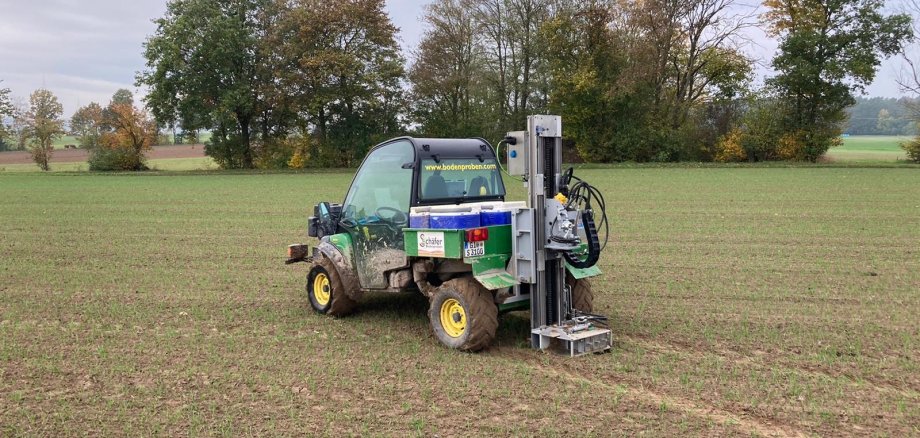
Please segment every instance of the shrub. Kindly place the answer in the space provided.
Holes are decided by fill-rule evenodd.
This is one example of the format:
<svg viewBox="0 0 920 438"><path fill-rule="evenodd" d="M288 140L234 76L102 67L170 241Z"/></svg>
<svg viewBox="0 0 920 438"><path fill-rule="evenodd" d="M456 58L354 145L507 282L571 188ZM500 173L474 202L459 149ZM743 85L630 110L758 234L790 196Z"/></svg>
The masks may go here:
<svg viewBox="0 0 920 438"><path fill-rule="evenodd" d="M782 106L771 100L762 100L753 105L745 115L742 121L743 131L741 138L741 144L748 159L752 161L759 161L772 160L776 158L776 151L781 135L782 126L778 120L778 116L783 110Z"/></svg>
<svg viewBox="0 0 920 438"><path fill-rule="evenodd" d="M800 131L797 132L785 133L779 139L776 152L777 158L782 160L799 161L803 161L806 159L805 148L805 143L802 138L803 137Z"/></svg>
<svg viewBox="0 0 920 438"><path fill-rule="evenodd" d="M806 161L815 162L831 148L842 144L841 136L842 132L838 124L834 123L816 124L810 128L805 135L800 135L799 138L803 138L804 148L803 157L799 160Z"/></svg>
<svg viewBox="0 0 920 438"><path fill-rule="evenodd" d="M274 138L259 144L255 151L254 164L256 168L265 169L303 168L317 165L311 161L311 154L309 153L310 139L298 136L292 136L285 138Z"/></svg>
<svg viewBox="0 0 920 438"><path fill-rule="evenodd" d="M263 141L259 140L253 142L253 167L260 169L280 169L287 168L292 153L288 144L288 140L283 138L271 138Z"/></svg>
<svg viewBox="0 0 920 438"><path fill-rule="evenodd" d="M304 150L296 149L287 164L288 167L302 169L300 168L305 168L307 163L309 159L309 154Z"/></svg>
<svg viewBox="0 0 920 438"><path fill-rule="evenodd" d="M901 148L905 150L909 160L915 162L920 163L920 137L917 137L909 141L901 143Z"/></svg>
<svg viewBox="0 0 920 438"><path fill-rule="evenodd" d="M243 138L239 134L217 131L212 134L210 141L205 144L205 154L211 157L222 169L244 168L246 150L248 146L243 142Z"/></svg>
<svg viewBox="0 0 920 438"><path fill-rule="evenodd" d="M92 171L126 171L147 170L148 168L145 163L145 158L142 154L138 154L128 148L113 148L100 146L93 149L88 160L89 168Z"/></svg>
<svg viewBox="0 0 920 438"><path fill-rule="evenodd" d="M39 140L33 140L29 147L33 160L37 164L42 171L50 171L50 160L54 152L53 144L49 141L47 143Z"/></svg>
<svg viewBox="0 0 920 438"><path fill-rule="evenodd" d="M726 134L720 137L715 146L715 161L720 162L739 162L747 160L747 155L742 145L742 132L739 128L734 128Z"/></svg>

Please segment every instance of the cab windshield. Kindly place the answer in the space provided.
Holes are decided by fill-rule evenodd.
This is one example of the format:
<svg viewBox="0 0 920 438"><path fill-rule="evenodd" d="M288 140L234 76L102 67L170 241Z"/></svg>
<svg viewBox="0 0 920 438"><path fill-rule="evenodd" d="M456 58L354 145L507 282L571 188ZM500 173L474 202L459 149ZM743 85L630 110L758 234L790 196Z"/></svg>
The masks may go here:
<svg viewBox="0 0 920 438"><path fill-rule="evenodd" d="M420 199L424 201L487 198L493 198L506 195L495 159L487 159L480 161L477 157L468 159L442 159L438 161L431 159L424 159L421 164Z"/></svg>

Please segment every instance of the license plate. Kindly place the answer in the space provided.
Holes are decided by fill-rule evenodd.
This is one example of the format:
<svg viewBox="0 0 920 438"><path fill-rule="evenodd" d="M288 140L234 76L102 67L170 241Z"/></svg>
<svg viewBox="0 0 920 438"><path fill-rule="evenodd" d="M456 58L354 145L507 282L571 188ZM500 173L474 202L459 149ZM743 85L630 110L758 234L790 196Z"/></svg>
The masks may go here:
<svg viewBox="0 0 920 438"><path fill-rule="evenodd" d="M485 244L484 240L479 242L464 242L464 257L484 256L485 252Z"/></svg>

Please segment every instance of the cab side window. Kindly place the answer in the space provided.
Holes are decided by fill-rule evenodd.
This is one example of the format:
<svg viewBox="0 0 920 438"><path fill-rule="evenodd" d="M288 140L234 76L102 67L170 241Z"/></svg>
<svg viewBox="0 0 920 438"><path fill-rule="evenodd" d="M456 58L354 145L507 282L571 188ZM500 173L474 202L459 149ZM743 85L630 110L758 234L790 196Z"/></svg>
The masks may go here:
<svg viewBox="0 0 920 438"><path fill-rule="evenodd" d="M410 205L413 169L403 169L403 164L414 162L414 148L408 140L402 140L378 148L368 155L359 170L346 197L344 204L345 217L361 222L380 220L381 216L392 217L392 209L399 210L407 216ZM390 212L377 213L382 208L386 208Z"/></svg>

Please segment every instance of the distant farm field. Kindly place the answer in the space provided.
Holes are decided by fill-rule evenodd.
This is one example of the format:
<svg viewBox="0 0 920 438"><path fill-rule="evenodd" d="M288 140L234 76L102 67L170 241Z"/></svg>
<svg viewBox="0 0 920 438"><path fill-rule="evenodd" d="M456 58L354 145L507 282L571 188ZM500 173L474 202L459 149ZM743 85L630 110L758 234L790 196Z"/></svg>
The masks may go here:
<svg viewBox="0 0 920 438"><path fill-rule="evenodd" d="M69 135L64 135L56 139L53 144L55 149L65 149L65 146L69 145L80 146L80 141L77 136ZM202 144L210 140L211 134L210 132L203 132L199 134L198 142ZM165 134L168 145L174 145L175 139L171 132Z"/></svg>
<svg viewBox="0 0 920 438"><path fill-rule="evenodd" d="M306 266L282 264L285 245L305 241L306 216L319 200L341 201L352 174L181 174L0 173L0 435L387 435L534 435L539 436L678 435L880 435L920 435L920 173L915 169L771 168L636 168L582 170L578 175L600 187L608 199L613 237L600 263L605 273L595 284L597 310L611 316L616 342L612 353L571 359L534 352L527 346L527 313L503 315L495 346L477 355L443 349L429 331L426 300L414 295L371 295L352 318L333 319L313 314L303 292ZM520 183L508 183L521 196Z"/></svg>
<svg viewBox="0 0 920 438"><path fill-rule="evenodd" d="M170 145L166 146L154 146L147 154L147 164L151 169L166 171L211 170L218 168L214 160L204 154L204 147L200 145ZM54 151L50 165L51 172L64 172L85 171L89 169L87 161L89 154L85 149L72 149ZM36 172L40 169L32 160L30 153L25 151L9 151L0 153L0 172Z"/></svg>
<svg viewBox="0 0 920 438"><path fill-rule="evenodd" d="M892 162L900 160L906 160L906 152L899 146L902 142L910 140L910 137L902 136L870 136L850 136L842 138L843 144L828 151L826 156L830 161L845 162L849 161L866 162Z"/></svg>

